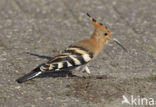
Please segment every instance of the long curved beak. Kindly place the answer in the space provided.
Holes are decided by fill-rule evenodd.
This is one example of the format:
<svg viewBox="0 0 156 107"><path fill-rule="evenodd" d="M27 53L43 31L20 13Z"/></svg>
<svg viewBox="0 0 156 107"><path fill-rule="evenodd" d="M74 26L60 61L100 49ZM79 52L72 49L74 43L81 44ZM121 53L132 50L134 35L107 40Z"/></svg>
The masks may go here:
<svg viewBox="0 0 156 107"><path fill-rule="evenodd" d="M124 51L128 52L126 48L115 38L111 39L120 46Z"/></svg>

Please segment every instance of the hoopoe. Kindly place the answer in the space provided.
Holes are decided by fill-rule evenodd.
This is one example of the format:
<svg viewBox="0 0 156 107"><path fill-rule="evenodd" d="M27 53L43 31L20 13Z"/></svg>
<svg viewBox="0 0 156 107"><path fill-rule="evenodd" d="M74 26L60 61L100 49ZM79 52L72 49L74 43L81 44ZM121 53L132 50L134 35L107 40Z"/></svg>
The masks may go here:
<svg viewBox="0 0 156 107"><path fill-rule="evenodd" d="M103 47L112 37L112 35L106 26L105 26L101 23L100 23L93 18L87 13L87 15L95 28L95 29L92 35L88 38L71 45L66 49L61 54L54 57L49 61L36 68L29 73L18 79L16 81L19 83L25 82L25 81L33 79L41 74L45 72L60 71L65 70L70 71L76 69L77 69L81 71L86 71L89 75L90 73L90 71L87 65L90 61L96 57L103 48ZM118 41L115 42L119 43Z"/></svg>

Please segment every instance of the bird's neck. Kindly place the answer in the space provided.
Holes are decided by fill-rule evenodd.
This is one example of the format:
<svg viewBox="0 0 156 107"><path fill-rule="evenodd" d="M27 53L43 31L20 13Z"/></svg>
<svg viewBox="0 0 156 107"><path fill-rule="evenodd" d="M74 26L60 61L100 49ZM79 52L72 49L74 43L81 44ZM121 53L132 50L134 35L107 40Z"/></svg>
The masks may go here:
<svg viewBox="0 0 156 107"><path fill-rule="evenodd" d="M94 32L93 34L90 38L90 42L91 40L94 45L94 47L96 51L95 52L97 56L101 50L102 50L104 45L102 41L101 43L101 40L97 39L95 35L94 36Z"/></svg>

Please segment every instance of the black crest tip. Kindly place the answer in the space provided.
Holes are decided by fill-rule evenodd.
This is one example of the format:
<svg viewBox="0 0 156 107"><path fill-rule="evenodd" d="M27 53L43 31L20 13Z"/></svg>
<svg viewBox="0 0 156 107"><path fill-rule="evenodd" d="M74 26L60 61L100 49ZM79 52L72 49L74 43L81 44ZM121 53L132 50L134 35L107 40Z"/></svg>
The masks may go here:
<svg viewBox="0 0 156 107"><path fill-rule="evenodd" d="M89 13L87 13L85 14L89 17L91 17Z"/></svg>

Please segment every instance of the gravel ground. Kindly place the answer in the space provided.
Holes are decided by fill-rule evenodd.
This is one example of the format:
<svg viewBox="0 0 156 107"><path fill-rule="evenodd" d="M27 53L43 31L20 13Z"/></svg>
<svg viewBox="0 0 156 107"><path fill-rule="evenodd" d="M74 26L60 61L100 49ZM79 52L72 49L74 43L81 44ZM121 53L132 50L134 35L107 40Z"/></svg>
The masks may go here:
<svg viewBox="0 0 156 107"><path fill-rule="evenodd" d="M123 94L129 98L133 95L147 98L153 98L156 100L156 0L0 0L0 95L0 106L3 107L131 107L131 105L125 104L121 104ZM124 52L118 45L111 41L105 47L98 57L90 63L90 67L92 76L87 76L85 73L75 72L76 75L81 76L86 76L86 78L70 77L62 77L60 76L55 78L51 76L43 78L38 78L34 80L21 84L16 83L15 80L19 77L29 72L40 63L48 61L47 60L46 56L50 57L58 54L69 45L76 41L78 41L90 36L94 29L87 17L86 12L90 13L93 17L108 26L114 37L116 38L128 49L128 53ZM149 107L149 105L142 105L138 107ZM38 57L40 56L44 56L46 57Z"/></svg>

